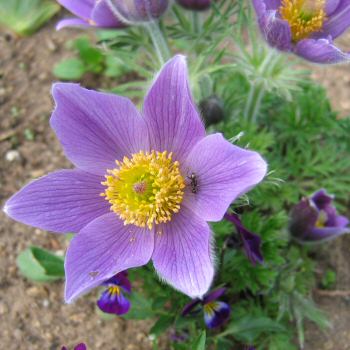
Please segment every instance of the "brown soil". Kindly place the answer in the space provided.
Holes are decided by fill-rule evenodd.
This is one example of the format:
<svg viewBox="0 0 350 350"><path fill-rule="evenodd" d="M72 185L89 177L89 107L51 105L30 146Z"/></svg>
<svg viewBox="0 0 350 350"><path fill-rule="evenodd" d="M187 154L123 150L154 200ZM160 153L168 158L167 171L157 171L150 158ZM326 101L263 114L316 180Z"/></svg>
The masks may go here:
<svg viewBox="0 0 350 350"><path fill-rule="evenodd" d="M63 237L32 228L12 221L0 211L0 314L2 322L0 330L1 348L9 350L34 350L59 349L64 344L70 347L83 340L91 350L134 350L151 349L151 343L147 336L148 323L128 321L118 318L111 321L104 321L95 313L95 294L82 298L73 305L65 305L63 301L63 283L54 283L49 286L31 283L22 277L17 270L15 261L18 253L31 244L39 245L52 250L64 252L66 242ZM54 78L51 73L53 65L66 55L65 42L78 32L74 31L54 32L54 22L30 38L17 38L4 31L0 35L0 206L11 195L31 179L57 169L70 166L50 128L48 121L52 108L50 88ZM350 334L347 329L350 322L350 298L320 296L316 296L317 301L334 322L334 329L323 334L310 325L308 330L306 350L350 350ZM350 77L346 75L349 66L340 66L331 68L316 68L313 75L327 86L335 107L344 115L350 113L350 101L348 93ZM334 268L337 272L338 279L336 288L340 290L350 290L350 263L348 251L350 237L343 237L330 244L325 251L322 265ZM90 79L82 85L100 86Z"/></svg>

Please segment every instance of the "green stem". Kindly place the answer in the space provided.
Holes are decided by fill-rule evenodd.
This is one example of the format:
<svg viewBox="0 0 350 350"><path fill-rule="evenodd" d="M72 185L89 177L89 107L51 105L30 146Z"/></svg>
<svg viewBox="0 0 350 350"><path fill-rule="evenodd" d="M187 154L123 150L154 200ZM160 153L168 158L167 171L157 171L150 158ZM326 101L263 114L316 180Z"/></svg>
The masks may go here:
<svg viewBox="0 0 350 350"><path fill-rule="evenodd" d="M250 87L250 89L247 101L245 106L244 113L244 119L248 121L255 122L256 122L257 118L259 112L261 107L261 103L265 94L264 87L260 84L255 84L253 83Z"/></svg>
<svg viewBox="0 0 350 350"><path fill-rule="evenodd" d="M159 23L155 21L150 21L144 25L148 31L150 35L153 45L159 61L162 66L170 57L171 56L169 48L165 39L162 32L159 27Z"/></svg>
<svg viewBox="0 0 350 350"><path fill-rule="evenodd" d="M198 11L192 11L192 18L193 28L195 33L198 34L201 32L201 26L200 19Z"/></svg>

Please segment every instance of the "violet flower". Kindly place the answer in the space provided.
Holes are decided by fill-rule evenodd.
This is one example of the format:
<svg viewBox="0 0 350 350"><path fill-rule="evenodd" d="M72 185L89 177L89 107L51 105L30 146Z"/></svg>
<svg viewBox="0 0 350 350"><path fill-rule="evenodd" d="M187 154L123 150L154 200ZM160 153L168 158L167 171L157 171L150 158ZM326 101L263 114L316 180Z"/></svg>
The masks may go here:
<svg viewBox="0 0 350 350"><path fill-rule="evenodd" d="M193 10L197 11L206 10L211 7L211 0L176 0L177 3L183 7L187 9Z"/></svg>
<svg viewBox="0 0 350 350"><path fill-rule="evenodd" d="M262 34L270 45L280 50L291 52L311 62L323 64L330 64L343 62L350 60L350 54L342 51L333 44L333 40L345 32L350 26L350 0L253 0L253 2Z"/></svg>
<svg viewBox="0 0 350 350"><path fill-rule="evenodd" d="M325 190L321 189L314 194L309 198L304 198L292 209L289 229L293 238L302 243L318 243L336 238L337 237L346 233L350 233L349 220L345 217L337 214L336 208L332 204L334 197L327 194Z"/></svg>
<svg viewBox="0 0 350 350"><path fill-rule="evenodd" d="M131 285L129 280L127 271L122 271L114 276L108 280L102 283L103 286L107 286L107 288L101 295L101 296L97 302L98 306L103 312L113 314L120 315L124 314L128 312L130 308L130 302L124 296L122 291L129 293L131 293Z"/></svg>
<svg viewBox="0 0 350 350"><path fill-rule="evenodd" d="M225 288L222 288L215 290L204 297L202 300L197 298L189 303L185 306L182 312L182 317L191 314L196 314L201 311L203 311L205 324L209 328L215 328L220 326L226 322L229 318L231 312L230 307L227 303L217 300L226 292Z"/></svg>
<svg viewBox="0 0 350 350"><path fill-rule="evenodd" d="M262 255L261 248L261 240L260 236L256 234L251 232L244 227L241 221L237 215L232 213L233 214L226 213L224 217L235 225L236 229L240 236L242 240L244 249L246 255L253 265L256 265L256 263L262 264L264 260Z"/></svg>
<svg viewBox="0 0 350 350"><path fill-rule="evenodd" d="M144 265L151 260L159 276L175 288L191 297L199 297L206 293L210 286L214 275L214 257L212 245L213 237L207 221L220 221L231 202L261 181L266 173L267 165L258 153L237 147L224 139L219 133L206 136L204 126L194 104L189 88L186 60L184 56L178 55L165 64L153 83L145 99L142 115L127 98L85 89L76 84L58 83L53 85L53 96L56 106L51 119L51 125L62 145L66 155L77 169L57 171L30 183L7 201L4 208L5 213L17 221L43 229L61 233L78 232L71 241L65 260L65 271L66 279L65 298L68 303L123 270Z"/></svg>
<svg viewBox="0 0 350 350"><path fill-rule="evenodd" d="M134 24L138 23L147 22L157 19L163 15L167 10L169 6L170 0L110 0L106 0L108 5L116 17L120 18L124 22L130 24Z"/></svg>
<svg viewBox="0 0 350 350"><path fill-rule="evenodd" d="M77 345L74 347L74 350L87 350L87 348L85 344L83 343L81 343ZM60 349L63 350L69 350L64 346Z"/></svg>
<svg viewBox="0 0 350 350"><path fill-rule="evenodd" d="M96 1L94 0L57 0L60 4L75 15L78 17L72 18L64 19L58 22L55 29L59 30L66 27L88 27L111 28L122 28L126 26L121 20L116 17L108 6L105 0Z"/></svg>

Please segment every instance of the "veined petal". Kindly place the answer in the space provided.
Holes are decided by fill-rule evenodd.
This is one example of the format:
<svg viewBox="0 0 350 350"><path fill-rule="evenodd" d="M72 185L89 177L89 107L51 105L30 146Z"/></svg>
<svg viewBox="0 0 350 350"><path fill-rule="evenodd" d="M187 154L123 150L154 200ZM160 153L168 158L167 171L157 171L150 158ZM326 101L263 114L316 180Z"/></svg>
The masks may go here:
<svg viewBox="0 0 350 350"><path fill-rule="evenodd" d="M56 106L51 119L51 124L63 146L66 155L77 167L89 172L100 175L105 175L107 169L115 168L115 160L121 160L124 156L128 156L141 150L148 150L148 135L144 121L130 100L116 95L98 92L82 88L78 84L64 83L56 83L52 91Z"/></svg>
<svg viewBox="0 0 350 350"><path fill-rule="evenodd" d="M327 0L326 3L326 10L327 16L331 16L338 7L342 1L343 0Z"/></svg>
<svg viewBox="0 0 350 350"><path fill-rule="evenodd" d="M198 188L197 193L192 193L190 186L187 186L184 201L185 205L206 221L220 221L223 217L231 202L241 195L248 191L263 179L266 173L267 165L258 153L246 150L233 145L224 139L221 134L214 134L206 137L195 145L184 164L183 170L187 176L195 174L197 180Z"/></svg>
<svg viewBox="0 0 350 350"><path fill-rule="evenodd" d="M91 19L96 23L96 26L106 28L122 28L126 27L126 23L125 25L121 20L119 20L116 16L111 10L107 4L106 1L102 0L102 1L97 2L93 10L91 15Z"/></svg>
<svg viewBox="0 0 350 350"><path fill-rule="evenodd" d="M225 322L227 321L230 315L230 309L229 305L223 302L217 301L213 301L203 306L205 307L204 308L204 319L206 324L208 328L215 328L220 326Z"/></svg>
<svg viewBox="0 0 350 350"><path fill-rule="evenodd" d="M334 12L330 15L328 20L325 23L322 29L322 35L326 36L330 35L334 39L344 33L350 26L350 0L342 0L339 5Z"/></svg>
<svg viewBox="0 0 350 350"><path fill-rule="evenodd" d="M60 30L67 27L79 27L77 28L86 27L90 27L91 25L86 21L82 19L78 18L65 18L67 19L60 20L56 25L56 30Z"/></svg>
<svg viewBox="0 0 350 350"><path fill-rule="evenodd" d="M205 136L205 129L193 102L189 87L186 61L184 56L178 55L167 62L159 74L156 78L145 99L144 108L144 116L147 123L150 136L150 141L152 148L157 151L165 151L174 152L174 159L183 159L198 141Z"/></svg>
<svg viewBox="0 0 350 350"><path fill-rule="evenodd" d="M71 0L58 0L56 1L72 13L77 16L83 19L89 19L93 8L95 4L95 0L81 0L77 1Z"/></svg>
<svg viewBox="0 0 350 350"><path fill-rule="evenodd" d="M65 262L66 280L65 299L67 303L71 302L80 295L101 284L117 273L129 268L141 266L147 263L150 259L152 255L154 247L154 236L153 231L131 225L124 225L122 221L117 217L115 213L109 213L98 218L86 226L73 238L68 249Z"/></svg>
<svg viewBox="0 0 350 350"><path fill-rule="evenodd" d="M104 198L100 196L104 189L101 183L104 178L76 169L74 170L63 170L55 172L31 182L10 198L6 203L4 209L5 213L15 220L35 227L60 233L77 232L94 219L104 214L109 212L109 204Z"/></svg>
<svg viewBox="0 0 350 350"><path fill-rule="evenodd" d="M292 37L291 30L290 26L287 21L283 20L277 16L277 10L280 5L276 6L275 2L279 1L274 1L268 4L267 5L267 1L253 0L254 10L255 8L260 29L265 39L271 46L284 51L290 51L292 47Z"/></svg>
<svg viewBox="0 0 350 350"><path fill-rule="evenodd" d="M128 312L130 308L130 304L129 300L125 298L121 291L110 287L101 294L101 296L97 302L98 306L103 312L113 314L120 315L124 314Z"/></svg>
<svg viewBox="0 0 350 350"><path fill-rule="evenodd" d="M300 56L307 60L315 63L324 64L334 64L338 63L347 62L350 60L350 53L346 53L337 48L330 40L322 38L317 40L313 39L306 39L299 41L295 47L295 53Z"/></svg>
<svg viewBox="0 0 350 350"><path fill-rule="evenodd" d="M175 288L193 298L202 296L206 293L210 286L213 278L214 272L211 242L212 235L207 223L188 209L182 206L179 213L173 215L172 219L169 223L158 225L155 231L155 247L152 259L156 270L163 279Z"/></svg>

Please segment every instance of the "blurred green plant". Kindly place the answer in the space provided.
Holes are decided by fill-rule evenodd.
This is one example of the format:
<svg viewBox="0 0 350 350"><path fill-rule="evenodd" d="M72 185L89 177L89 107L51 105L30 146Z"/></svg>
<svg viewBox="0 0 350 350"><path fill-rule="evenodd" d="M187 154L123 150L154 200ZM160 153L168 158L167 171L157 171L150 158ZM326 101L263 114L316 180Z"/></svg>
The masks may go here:
<svg viewBox="0 0 350 350"><path fill-rule="evenodd" d="M49 0L0 0L0 24L10 29L17 34L25 36L33 34L36 31L60 10L60 6L55 1Z"/></svg>

